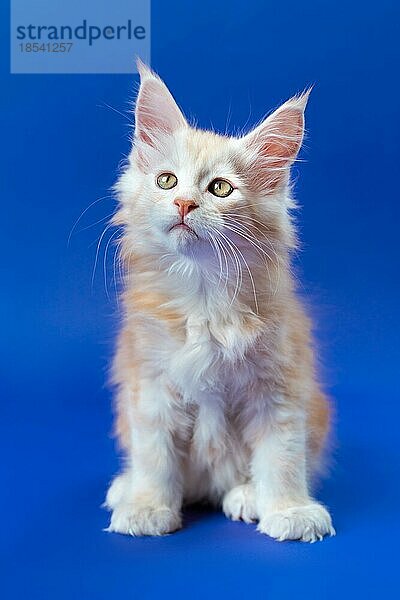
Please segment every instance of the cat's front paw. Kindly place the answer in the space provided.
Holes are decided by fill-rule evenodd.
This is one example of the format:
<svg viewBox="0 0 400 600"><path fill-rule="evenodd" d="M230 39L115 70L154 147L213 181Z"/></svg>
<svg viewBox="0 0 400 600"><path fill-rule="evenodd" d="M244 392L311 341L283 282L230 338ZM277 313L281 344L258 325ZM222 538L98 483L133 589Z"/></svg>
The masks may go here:
<svg viewBox="0 0 400 600"><path fill-rule="evenodd" d="M175 531L182 526L180 514L166 506L146 506L140 507L130 503L122 502L115 507L112 513L110 525L105 531L114 532L135 536L161 536Z"/></svg>
<svg viewBox="0 0 400 600"><path fill-rule="evenodd" d="M106 498L103 507L112 510L122 502L124 497L128 496L131 484L131 478L129 472L125 472L115 477L112 482L107 492Z"/></svg>
<svg viewBox="0 0 400 600"><path fill-rule="evenodd" d="M222 505L223 511L227 517L235 521L242 520L247 523L251 523L257 519L254 488L251 484L244 484L235 487L226 494L223 500L223 504Z"/></svg>
<svg viewBox="0 0 400 600"><path fill-rule="evenodd" d="M258 530L279 541L290 540L299 540L312 543L318 540L322 540L324 536L328 535L333 536L335 533L329 513L323 506L315 502L306 505L293 507L266 515L261 518L258 526Z"/></svg>

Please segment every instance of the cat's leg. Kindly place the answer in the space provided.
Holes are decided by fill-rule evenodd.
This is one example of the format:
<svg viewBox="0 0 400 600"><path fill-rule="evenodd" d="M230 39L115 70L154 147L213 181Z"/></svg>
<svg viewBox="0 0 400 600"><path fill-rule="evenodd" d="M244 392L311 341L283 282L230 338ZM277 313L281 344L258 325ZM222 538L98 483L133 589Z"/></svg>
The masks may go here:
<svg viewBox="0 0 400 600"><path fill-rule="evenodd" d="M307 479L307 459L305 415L301 409L295 409L282 398L275 398L274 407L260 412L254 416L254 425L257 435L253 437L253 453L251 466L252 476L256 497L256 509L259 520L258 530L280 541L287 540L299 540L313 542L326 536L335 534L329 513L326 508L310 497Z"/></svg>
<svg viewBox="0 0 400 600"><path fill-rule="evenodd" d="M119 410L125 411L124 416L128 424L126 428L129 434L128 459L128 466L125 472L114 480L107 495L106 504L112 511L111 521L107 531L136 535L162 535L176 530L181 527L182 484L180 461L174 443L174 432L177 415L173 411L174 402L167 387L157 378L156 380L142 380L138 386L136 382L134 391L127 386L120 389Z"/></svg>
<svg viewBox="0 0 400 600"><path fill-rule="evenodd" d="M254 522L257 518L257 514L255 490L252 483L246 483L235 487L232 489L224 496L222 504L223 511L227 517L235 521L241 520L247 523Z"/></svg>
<svg viewBox="0 0 400 600"><path fill-rule="evenodd" d="M196 400L198 404L197 415L194 425L191 442L190 463L187 470L191 473L197 473L201 479L200 483L194 482L192 475L186 479L186 483L196 484L196 490L201 490L205 498L213 505L220 505L227 492L236 488L247 480L248 464L238 437L225 413L224 398L219 392L211 391L205 391L197 393Z"/></svg>

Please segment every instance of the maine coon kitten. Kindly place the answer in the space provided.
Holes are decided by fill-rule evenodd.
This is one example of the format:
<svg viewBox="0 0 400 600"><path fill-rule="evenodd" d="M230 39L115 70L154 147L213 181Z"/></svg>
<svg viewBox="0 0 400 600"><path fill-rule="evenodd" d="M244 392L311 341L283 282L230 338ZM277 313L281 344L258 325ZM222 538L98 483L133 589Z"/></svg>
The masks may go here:
<svg viewBox="0 0 400 600"><path fill-rule="evenodd" d="M290 213L289 171L302 142L307 93L290 99L246 136L231 137L193 128L188 124L164 83L143 64L139 64L141 84L136 104L135 138L129 161L117 185L120 205L113 222L123 229L121 257L125 267L124 320L114 364L114 382L118 386L116 432L126 458L124 471L114 479L105 501L112 514L108 530L133 535L162 535L180 528L182 504L205 500L222 505L223 512L233 520L258 521L258 530L279 540L296 539L312 542L334 532L328 511L310 496L309 484L318 466L329 424L329 407L316 379L309 321L297 299L290 267L290 253L297 243Z"/></svg>

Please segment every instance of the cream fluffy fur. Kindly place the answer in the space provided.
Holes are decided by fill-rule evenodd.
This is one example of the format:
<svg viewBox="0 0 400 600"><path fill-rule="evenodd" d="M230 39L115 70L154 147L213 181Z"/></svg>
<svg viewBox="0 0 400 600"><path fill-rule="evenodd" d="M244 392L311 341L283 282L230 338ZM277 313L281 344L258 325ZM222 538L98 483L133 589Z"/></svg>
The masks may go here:
<svg viewBox="0 0 400 600"><path fill-rule="evenodd" d="M114 382L118 386L116 432L126 457L125 468L108 490L106 503L112 513L109 531L135 535L161 535L180 528L182 504L205 500L221 505L227 517L258 522L259 531L280 540L297 539L312 542L334 532L327 509L310 497L309 483L319 464L329 424L329 406L316 380L309 322L296 296L289 255L296 243L290 212L289 171L303 138L303 115L308 93L291 99L246 136L234 138L190 128L163 82L144 65L140 65L141 85L136 105L135 139L129 162L117 185L121 205L113 221L123 229L121 257L125 268L124 321L114 365ZM216 197L206 189L214 178L228 179L234 189L227 198ZM157 175L166 172L175 174L178 185L166 191L157 186ZM181 222L175 200L192 201L192 209L184 218L188 227L171 227Z"/></svg>

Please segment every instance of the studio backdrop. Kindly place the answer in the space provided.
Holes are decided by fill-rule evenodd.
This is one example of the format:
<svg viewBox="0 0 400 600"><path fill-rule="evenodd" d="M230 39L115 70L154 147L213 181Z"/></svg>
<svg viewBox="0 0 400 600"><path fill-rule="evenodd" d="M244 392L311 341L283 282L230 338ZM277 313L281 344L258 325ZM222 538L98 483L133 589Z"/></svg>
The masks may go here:
<svg viewBox="0 0 400 600"><path fill-rule="evenodd" d="M284 598L391 597L395 592L398 525L400 451L398 443L399 399L399 198L398 190L399 4L391 0L296 2L142 0L89 1L15 0L1 5L1 60L2 304L1 408L3 593L3 598L60 598L177 597ZM136 539L103 533L109 517L101 507L108 483L119 467L112 438L112 391L107 381L120 313L118 297L121 288L113 229L106 227L117 206L112 187L130 150L133 127L133 105L139 82L134 59L138 56L158 72L172 90L187 118L201 127L231 134L248 130L289 97L313 85L306 113L306 135L299 162L293 168L294 195L299 206L295 217L301 242L294 267L302 282L300 291L315 321L322 379L335 407L333 454L328 477L320 485L318 494L334 515L337 536L317 545L279 544L254 532L256 527L229 521L221 514L199 506L186 512L186 527L174 537Z"/></svg>

